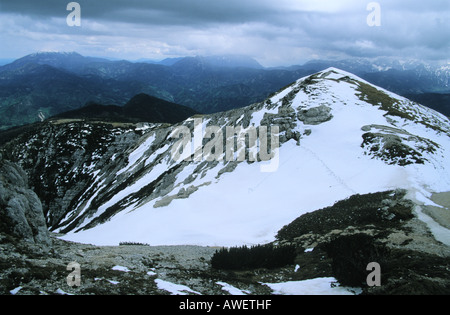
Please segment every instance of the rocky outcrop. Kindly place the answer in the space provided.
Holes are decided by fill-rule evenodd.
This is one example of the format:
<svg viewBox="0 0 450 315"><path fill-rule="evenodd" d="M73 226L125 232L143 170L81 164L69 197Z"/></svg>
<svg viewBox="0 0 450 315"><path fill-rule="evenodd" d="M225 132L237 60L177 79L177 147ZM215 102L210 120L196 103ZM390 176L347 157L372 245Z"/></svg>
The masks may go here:
<svg viewBox="0 0 450 315"><path fill-rule="evenodd" d="M317 125L328 121L332 119L334 117L331 113L331 108L324 105L320 105L322 106L315 107L305 110L300 110L297 115L298 119L301 121L306 125Z"/></svg>
<svg viewBox="0 0 450 315"><path fill-rule="evenodd" d="M395 164L403 166L411 164L423 164L428 160L424 157L424 153L434 153L439 149L439 145L432 141L409 133L400 129L386 126L374 125L367 126L363 126L361 130L367 132L362 135L364 140L361 146L365 151L365 155L369 155L375 158L380 159L391 165Z"/></svg>
<svg viewBox="0 0 450 315"><path fill-rule="evenodd" d="M17 238L21 240L43 245L50 245L50 240L42 208L42 205L37 195L33 191L28 188L28 181L26 173L17 165L11 162L3 160L0 156L0 232Z"/></svg>
<svg viewBox="0 0 450 315"><path fill-rule="evenodd" d="M418 219L417 204L406 197L406 190L395 190L362 195L356 195L338 202L332 206L302 215L279 231L277 237L279 244L293 245L310 250L299 252L295 263L302 265L322 266L324 261L328 259L331 274L336 277L341 285L355 286L363 288L363 294L449 294L450 283L448 279L448 273L450 252L449 247L434 238L423 222ZM377 286L368 286L367 277L369 273L366 268L373 261L381 266L381 284ZM311 268L307 267L300 271L309 277L324 276L320 272L326 269Z"/></svg>
<svg viewBox="0 0 450 315"><path fill-rule="evenodd" d="M294 139L299 145L301 136L300 132L293 130L297 127L297 122L295 118L295 110L291 107L278 107L278 113L272 114L265 113L263 118L261 121L261 125L270 126L278 126L280 133L280 143L284 143L292 139Z"/></svg>
<svg viewBox="0 0 450 315"><path fill-rule="evenodd" d="M27 173L31 188L35 191L42 203L43 210L50 230L54 229L67 218L67 214L76 215L81 209L80 205L91 199L88 188L97 186L95 174L102 170L105 175L105 182L112 181L107 175L115 173L114 169L127 161L123 157L123 153L139 139L146 127L130 124L86 123L82 121L72 121L67 123L57 121L44 123L30 138L27 134L23 134L3 147L4 156L21 166Z"/></svg>

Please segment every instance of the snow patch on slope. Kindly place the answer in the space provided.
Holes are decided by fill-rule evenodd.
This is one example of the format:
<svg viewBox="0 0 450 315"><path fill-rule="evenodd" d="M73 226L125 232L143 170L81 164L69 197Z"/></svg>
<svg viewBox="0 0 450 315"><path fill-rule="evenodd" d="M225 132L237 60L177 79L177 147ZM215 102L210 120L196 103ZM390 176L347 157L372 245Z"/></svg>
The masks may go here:
<svg viewBox="0 0 450 315"><path fill-rule="evenodd" d="M222 161L214 165L203 165L204 169L195 171L201 162L191 162L183 166L174 179L173 190L165 196L175 196L182 189L197 188L188 198L175 198L164 207L154 207L163 197L151 200L142 204L129 206L106 222L91 229L77 233L71 232L62 238L69 240L100 245L116 245L124 240L155 245L192 245L229 246L257 244L273 241L276 233L282 227L301 215L333 204L352 195L402 188L411 191L441 192L450 190L450 170L445 158L450 153L450 137L425 126L402 118L389 116L378 107L363 100L358 95L356 81L370 84L349 73L331 68L310 77L302 78L289 87L275 95L267 102L252 113L250 123L258 126L265 117L278 114L292 91L296 92L288 105L297 114L301 111L323 106L331 107L332 120L313 125L297 120L293 131L303 135L299 144L292 140L283 143L279 152L280 161L278 171L271 173L261 173L260 167L261 162L237 164L234 170L217 175L225 165ZM413 135L426 138L439 144L439 149L436 154L426 154L427 162L423 164L399 165L390 165L365 153L361 146L363 132L362 127L376 125L400 128ZM98 209L97 216L104 210L148 184L173 166L168 161L152 166L144 176L112 198ZM149 166L159 154L170 151L166 145L151 153L152 136L130 154L128 166L119 174L133 170L144 155L148 157L145 166ZM413 107L424 117L433 117L448 128L448 121L431 110ZM407 100L387 91L382 91L404 105L413 106ZM242 121L245 115L241 113L233 121ZM204 130L209 120L207 119L200 127ZM192 175L193 180L184 183Z"/></svg>

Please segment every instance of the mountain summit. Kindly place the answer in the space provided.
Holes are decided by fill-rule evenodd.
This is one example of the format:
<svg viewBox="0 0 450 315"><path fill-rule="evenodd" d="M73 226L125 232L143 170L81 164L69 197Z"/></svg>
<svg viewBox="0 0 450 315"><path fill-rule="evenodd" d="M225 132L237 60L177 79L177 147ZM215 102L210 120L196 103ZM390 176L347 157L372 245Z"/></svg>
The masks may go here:
<svg viewBox="0 0 450 315"><path fill-rule="evenodd" d="M228 246L272 242L278 230L301 215L328 206L353 195L398 189L407 190L407 196L418 204L430 204L431 193L450 191L450 169L446 157L450 152L450 122L445 116L402 97L373 85L350 73L334 68L328 69L300 79L261 102L247 107L210 115L198 115L171 126L154 124L138 130L114 127L105 128L81 123L45 128L31 138L23 137L9 144L8 150L21 158L22 166L37 179L36 184L50 185L40 191L56 191L41 196L51 229L65 234L64 239L102 245L113 245L126 241L163 245L184 244ZM448 230L432 220L427 220L431 229L442 242L448 242ZM78 178L75 184L65 186L65 182ZM49 138L52 143L42 146Z"/></svg>

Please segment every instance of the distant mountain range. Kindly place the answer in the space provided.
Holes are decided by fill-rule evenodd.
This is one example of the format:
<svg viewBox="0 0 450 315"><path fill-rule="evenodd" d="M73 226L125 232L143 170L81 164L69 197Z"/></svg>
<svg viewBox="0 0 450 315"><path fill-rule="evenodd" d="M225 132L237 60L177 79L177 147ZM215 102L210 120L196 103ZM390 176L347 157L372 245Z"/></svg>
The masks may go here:
<svg viewBox="0 0 450 315"><path fill-rule="evenodd" d="M195 63L200 66L204 67L215 68L242 68L263 69L264 67L254 59L247 56L231 55L225 55L221 56L201 56L189 57L167 58L163 60L159 61L155 61L143 59L136 61L141 62L154 64L158 64L167 66L171 66L179 62L184 63Z"/></svg>
<svg viewBox="0 0 450 315"><path fill-rule="evenodd" d="M123 106L134 96L143 93L174 103L183 105L202 113L213 113L241 107L264 100L271 93L291 83L299 78L333 66L352 72L372 83L410 98L450 116L449 93L449 66L430 65L419 62L404 62L381 59L373 61L361 59L338 61L313 61L300 66L277 68L265 68L252 58L237 56L221 56L172 58L161 61L130 62L125 60L113 61L102 58L86 57L74 52L66 53L45 52L32 54L0 67L0 130L37 121L68 111L79 109L89 103Z"/></svg>

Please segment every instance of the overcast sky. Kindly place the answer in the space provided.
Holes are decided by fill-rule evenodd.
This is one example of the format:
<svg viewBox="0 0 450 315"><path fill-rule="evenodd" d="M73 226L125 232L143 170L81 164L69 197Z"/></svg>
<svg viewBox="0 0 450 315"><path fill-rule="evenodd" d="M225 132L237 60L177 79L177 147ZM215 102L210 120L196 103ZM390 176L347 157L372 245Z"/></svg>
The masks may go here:
<svg viewBox="0 0 450 315"><path fill-rule="evenodd" d="M81 8L81 26L68 26L66 20L69 13L66 9L69 0L0 0L0 58L18 58L37 51L76 51L83 55L136 60L142 58L159 60L167 57L232 54L252 56L264 66L301 64L312 59L342 59L346 58L387 56L425 60L449 61L450 47L450 0L384 0L376 1L380 6L381 25L370 27L367 22L368 15L374 13L366 8L372 0L77 0Z"/></svg>

